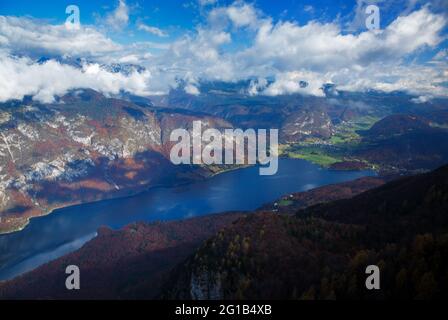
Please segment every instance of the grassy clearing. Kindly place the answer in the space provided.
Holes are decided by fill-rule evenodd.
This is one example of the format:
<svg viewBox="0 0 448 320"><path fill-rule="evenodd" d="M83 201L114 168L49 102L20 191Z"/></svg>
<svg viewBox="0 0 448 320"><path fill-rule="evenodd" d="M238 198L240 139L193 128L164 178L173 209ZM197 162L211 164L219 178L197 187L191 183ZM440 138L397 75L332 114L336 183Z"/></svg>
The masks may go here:
<svg viewBox="0 0 448 320"><path fill-rule="evenodd" d="M359 137L357 134L353 133L337 132L339 133L337 133L331 137L329 141L332 145L349 143L359 139Z"/></svg>
<svg viewBox="0 0 448 320"><path fill-rule="evenodd" d="M291 200L282 199L282 201L281 199L278 203L278 206L289 206L293 204L294 202Z"/></svg>
<svg viewBox="0 0 448 320"><path fill-rule="evenodd" d="M291 151L287 153L288 157L292 158L303 159L322 166L327 167L337 162L340 162L340 160L332 156L314 151L303 149L299 150Z"/></svg>
<svg viewBox="0 0 448 320"><path fill-rule="evenodd" d="M357 119L354 121L345 122L337 126L335 134L329 139L325 140L314 137L308 138L303 141L291 144L281 145L279 147L279 154L290 158L303 159L324 167L328 167L337 162L343 161L346 155L350 157L351 151L354 147L355 149L361 141L361 137L358 133L358 131L370 129L379 119L378 117L370 116L366 116Z"/></svg>
<svg viewBox="0 0 448 320"><path fill-rule="evenodd" d="M336 128L336 132L329 141L333 145L359 142L360 138L361 138L357 131L361 131L370 129L373 125L375 123L380 119L372 116L366 116L360 118L355 121L351 121L344 123L340 125Z"/></svg>

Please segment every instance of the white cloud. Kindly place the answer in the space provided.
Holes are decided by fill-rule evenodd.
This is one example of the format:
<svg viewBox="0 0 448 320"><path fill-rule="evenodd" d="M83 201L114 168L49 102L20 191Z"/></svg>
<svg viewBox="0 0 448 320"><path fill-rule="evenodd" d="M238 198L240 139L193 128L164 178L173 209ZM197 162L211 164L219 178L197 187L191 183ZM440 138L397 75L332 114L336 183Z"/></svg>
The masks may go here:
<svg viewBox="0 0 448 320"><path fill-rule="evenodd" d="M227 8L227 14L229 18L236 27L253 26L257 23L258 19L257 14L252 5L244 4L242 5L233 5Z"/></svg>
<svg viewBox="0 0 448 320"><path fill-rule="evenodd" d="M193 74L195 79L202 79L227 80L231 81L234 77L232 61L228 60L221 55L220 47L231 42L231 35L227 32L202 29L198 29L196 37L187 36L173 43L167 51L155 62L168 72L172 72L184 79L188 75Z"/></svg>
<svg viewBox="0 0 448 320"><path fill-rule="evenodd" d="M1 54L0 59L0 103L12 99L21 99L26 95L33 95L35 100L48 103L54 101L55 96L64 94L71 89L84 88L90 88L101 92L105 94L117 94L122 90L130 92L134 94L144 96L158 93L149 90L152 78L151 73L147 71L140 73L135 72L128 76L123 75L119 73L112 73L101 69L99 64L85 64L82 69L75 68L67 65L64 65L52 60L46 62L42 64L35 63L28 58L14 58Z"/></svg>
<svg viewBox="0 0 448 320"><path fill-rule="evenodd" d="M436 68L411 66L403 62L403 58L427 47L436 47L444 38L440 35L447 22L442 15L433 14L426 7L407 16L399 17L383 30L375 32L368 31L357 34L344 34L336 23L325 23L311 22L302 26L292 22L280 22L273 24L271 20L265 20L261 23L252 46L245 50L236 54L235 60L239 62L238 70L252 71L255 76L276 75L276 81L261 93L273 95L300 92L317 95L323 93L319 89L323 83L330 81L347 90L359 90L374 89L386 91L405 90L412 92L425 92L432 91L442 95L448 95L446 87L440 85L442 76ZM302 91L297 81L301 77L310 84L306 89Z"/></svg>
<svg viewBox="0 0 448 320"><path fill-rule="evenodd" d="M330 71L345 68L354 68L374 63L387 63L391 61L395 63L406 55L426 46L435 46L441 42L442 38L439 34L446 24L444 17L440 15L432 14L426 8L415 12L405 17L399 17L384 30L377 32L366 31L356 35L352 34L343 34L339 26L335 23L322 24L317 22L310 22L303 26L290 22L281 22L274 24L270 21L265 21L258 30L253 46L241 54L241 58L261 64L270 64L275 68L281 71L290 71L304 68L314 71Z"/></svg>
<svg viewBox="0 0 448 320"><path fill-rule="evenodd" d="M129 8L124 0L119 0L117 8L106 17L106 23L111 27L114 29L118 30L123 28L127 26L129 21Z"/></svg>
<svg viewBox="0 0 448 320"><path fill-rule="evenodd" d="M265 90L268 84L268 81L264 78L257 78L259 79L251 80L249 86L249 87L247 91L248 94L252 96L257 95L264 90Z"/></svg>
<svg viewBox="0 0 448 320"><path fill-rule="evenodd" d="M406 91L410 94L432 96L448 96L448 89L443 85L447 78L448 70L447 65L443 68L435 68L431 66L412 65L404 66L394 66L390 65L382 67L375 65L370 65L369 67L353 72L347 69L344 74L340 72L332 77L339 83L339 89L353 91L363 91L371 89L387 92L398 91Z"/></svg>
<svg viewBox="0 0 448 320"><path fill-rule="evenodd" d="M0 42L4 48L8 48L13 52L21 53L48 54L46 53L96 56L106 54L121 49L121 46L117 44L93 28L87 26L83 26L78 30L71 30L62 25L51 25L40 21L27 18L21 18L6 16L0 16Z"/></svg>
<svg viewBox="0 0 448 320"><path fill-rule="evenodd" d="M214 28L221 28L226 27L229 21L235 28L249 27L256 28L260 21L260 12L257 11L253 5L249 4L239 1L238 1L227 7L218 7L213 9L209 14L208 18L210 25Z"/></svg>
<svg viewBox="0 0 448 320"><path fill-rule="evenodd" d="M256 78L247 89L248 94L276 95L294 93L322 95L321 85L330 82L335 83L340 89L353 91L373 89L387 91L404 90L419 96L448 96L448 89L445 84L448 73L445 50L439 48L439 53L429 63L411 64L405 58L418 54L428 48L435 49L444 40L443 31L447 24L447 16L433 13L427 6L397 18L381 30L373 32L346 33L338 22L322 23L313 20L303 25L293 21L274 21L250 4L238 1L229 6L212 8L205 22L199 25L194 32L190 32L171 43L143 42L120 46L92 27L83 27L81 31L68 30L63 26L50 25L26 18L0 17L0 44L12 53L48 52L62 55L93 56L95 61L133 63L143 65L147 71L146 75L133 75L132 80L98 70L96 77L86 71L63 69L67 66L46 64L39 65L3 57L1 70L12 69L13 78L28 83L18 75L19 71L32 77L26 69L39 70L42 74L47 72L52 81L32 81L22 88L16 90L0 88L0 96L3 100L25 94L35 94L48 100L51 94L59 94L73 87L92 87L104 92L113 93L121 89L143 94L166 92L178 84L177 80L182 78L185 91L191 94L199 94L199 81L207 80L237 81L251 77ZM74 80L68 83L64 81L56 89L50 88L56 80L57 73L61 79L66 71ZM138 28L160 35L165 34L162 30L139 23ZM245 43L233 47L232 40L244 35ZM274 77L275 82L267 84L266 77ZM308 82L306 87L300 81Z"/></svg>
<svg viewBox="0 0 448 320"><path fill-rule="evenodd" d="M437 52L438 53L434 56L433 60L437 61L441 61L446 60L448 59L448 49L444 48L446 49L443 49Z"/></svg>
<svg viewBox="0 0 448 320"><path fill-rule="evenodd" d="M152 26L146 25L142 23L139 23L138 25L138 29L152 34L161 37L167 37L168 35L167 33L159 28Z"/></svg>
<svg viewBox="0 0 448 320"><path fill-rule="evenodd" d="M418 104L426 103L427 102L431 100L433 98L430 96L418 96L417 98L413 98L412 97L411 102Z"/></svg>
<svg viewBox="0 0 448 320"><path fill-rule="evenodd" d="M321 89L323 84L329 82L331 79L325 79L319 74L307 71L295 71L293 72L288 72L277 74L276 79L274 83L266 87L262 92L262 94L273 96L296 93L300 93L306 95L321 96L325 96Z"/></svg>
<svg viewBox="0 0 448 320"><path fill-rule="evenodd" d="M198 0L199 5L202 6L206 6L214 4L218 1L215 0Z"/></svg>
<svg viewBox="0 0 448 320"><path fill-rule="evenodd" d="M310 5L305 5L304 7L304 11L309 13L313 13L314 11L314 7Z"/></svg>
<svg viewBox="0 0 448 320"><path fill-rule="evenodd" d="M193 95L199 95L200 93L199 89L194 85L192 84L187 84L184 89L186 93Z"/></svg>

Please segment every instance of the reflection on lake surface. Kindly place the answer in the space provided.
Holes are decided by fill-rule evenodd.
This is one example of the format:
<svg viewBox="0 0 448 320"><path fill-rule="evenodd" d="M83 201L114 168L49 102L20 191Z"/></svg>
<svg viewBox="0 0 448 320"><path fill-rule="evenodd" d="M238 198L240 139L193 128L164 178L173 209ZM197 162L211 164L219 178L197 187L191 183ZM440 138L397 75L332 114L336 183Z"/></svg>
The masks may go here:
<svg viewBox="0 0 448 320"><path fill-rule="evenodd" d="M260 177L258 167L251 167L224 173L205 180L178 187L155 188L135 196L103 201L60 209L47 216L33 219L23 231L0 236L0 279L8 279L79 248L87 241L94 237L98 228L105 225L114 228L119 228L129 223L138 221L173 220L187 218L206 214L237 210L253 210L288 193L308 190L319 186L351 180L364 176L374 175L374 171L336 171L324 169L303 160L295 159L279 159L279 169L277 175Z"/></svg>

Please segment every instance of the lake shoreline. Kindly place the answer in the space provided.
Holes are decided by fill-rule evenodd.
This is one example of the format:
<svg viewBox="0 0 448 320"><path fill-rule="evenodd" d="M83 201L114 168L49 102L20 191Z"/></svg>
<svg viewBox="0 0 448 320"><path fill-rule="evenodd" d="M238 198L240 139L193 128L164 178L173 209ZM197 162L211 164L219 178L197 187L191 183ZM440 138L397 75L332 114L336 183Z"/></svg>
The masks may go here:
<svg viewBox="0 0 448 320"><path fill-rule="evenodd" d="M92 204L97 203L103 201L117 199L124 199L134 197L138 195L143 194L150 191L161 188L167 188L180 187L184 186L200 181L212 178L221 174L237 170L244 169L250 166L239 166L234 168L227 168L223 170L216 172L210 172L210 174L205 176L187 181L171 183L162 184L158 184L151 186L146 187L134 192L130 191L128 195L121 195L106 197L99 199L91 201L79 202L63 204L56 206L46 210L41 208L42 214L37 215L29 217L27 217L25 222L18 227L10 230L4 231L0 231L0 236L7 235L23 231L27 226L31 223L32 219L41 218L53 214L55 211L88 204Z"/></svg>
<svg viewBox="0 0 448 320"><path fill-rule="evenodd" d="M378 176L373 170L347 172L324 169L305 160L281 158L283 164L277 176L260 176L256 166L234 168L187 181L154 185L134 194L64 207L52 210L40 219L30 220L28 227L16 232L0 235L0 248L4 248L2 256L4 267L0 274L5 275L10 274L18 264L31 264L30 270L41 264L52 260L52 249L81 238L86 234L96 231L103 226L116 230L134 222L146 222L183 220L198 216L229 212L250 212L275 201L285 195L306 191L319 187L357 179L366 176ZM40 255L39 263L31 262Z"/></svg>
<svg viewBox="0 0 448 320"><path fill-rule="evenodd" d="M238 166L230 168L227 168L217 172L210 172L210 174L197 179L191 179L188 181L154 185L143 188L134 192L130 191L128 195L121 195L106 197L91 201L79 202L63 204L47 209L41 209L43 213L35 216L27 217L25 222L18 227L7 231L0 231L0 236L7 235L23 231L31 223L32 219L41 218L52 214L56 211L63 209L101 202L102 201L117 199L124 199L133 197L156 189L163 188L181 187L200 181L206 180L225 173L243 169L253 166L251 165L245 165L243 166ZM329 169L337 171L351 171L372 170L379 174L381 173L373 168L359 169L332 169L311 161L305 159L290 157L283 155L279 158L301 160L313 164L325 169Z"/></svg>

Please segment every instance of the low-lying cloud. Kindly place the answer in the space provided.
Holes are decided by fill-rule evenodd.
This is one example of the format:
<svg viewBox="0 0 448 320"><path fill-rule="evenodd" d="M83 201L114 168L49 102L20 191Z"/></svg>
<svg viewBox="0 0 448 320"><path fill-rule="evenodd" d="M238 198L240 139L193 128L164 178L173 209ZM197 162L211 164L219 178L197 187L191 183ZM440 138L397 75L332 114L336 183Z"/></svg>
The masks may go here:
<svg viewBox="0 0 448 320"><path fill-rule="evenodd" d="M67 91L78 88L90 88L108 94L118 94L122 90L128 91L137 95L145 96L159 93L150 91L151 85L150 83L151 75L149 71L140 72L134 72L129 75L124 75L120 73L111 73L101 68L99 64L85 64L81 69L51 60L41 64L34 62L28 58L18 58L6 56L0 56L0 103L12 99L22 99L26 95L33 95L36 100L47 103L53 102L55 97L65 94Z"/></svg>

